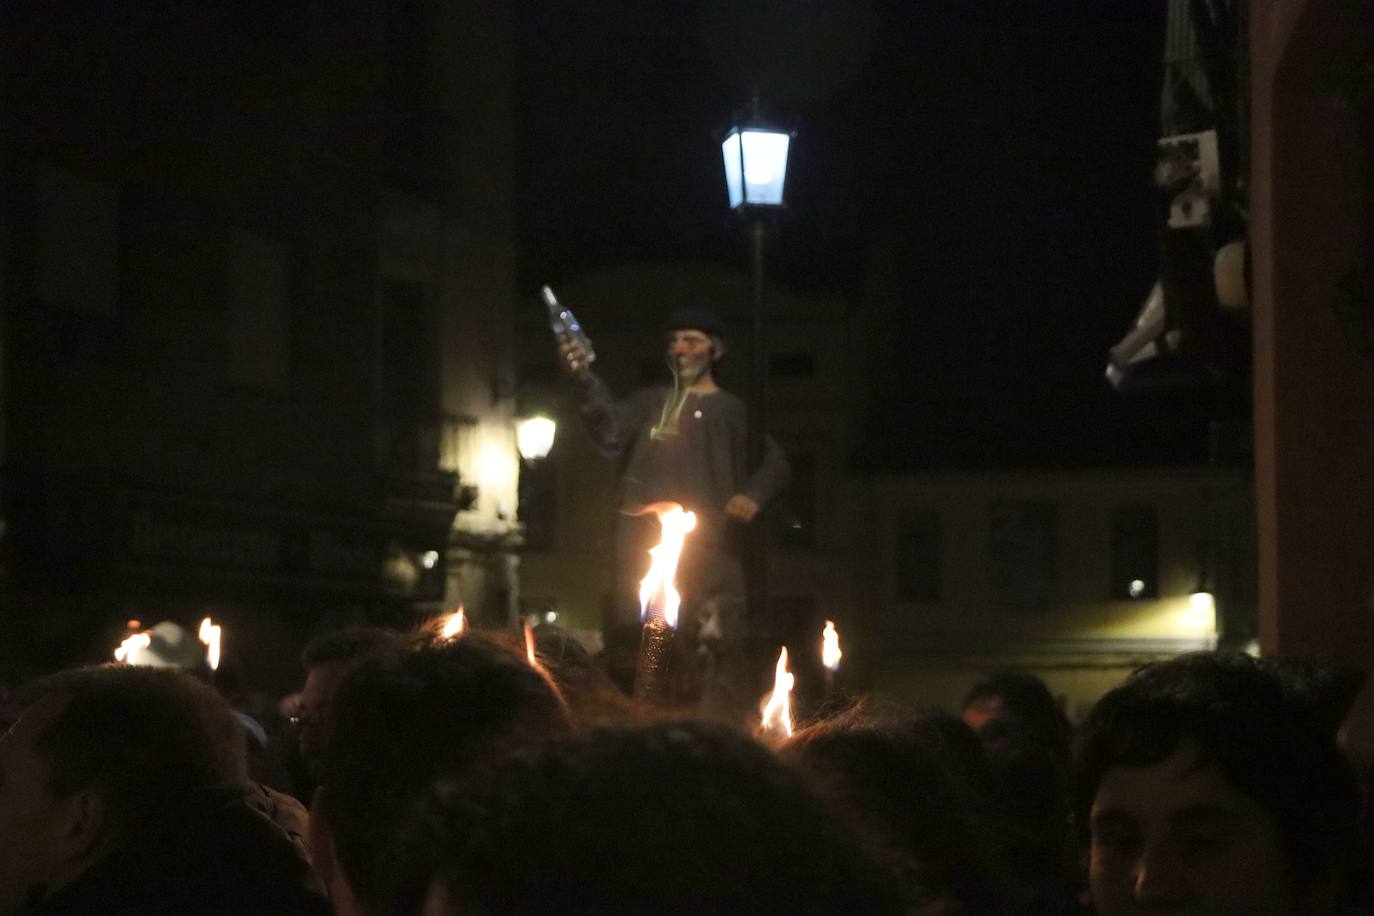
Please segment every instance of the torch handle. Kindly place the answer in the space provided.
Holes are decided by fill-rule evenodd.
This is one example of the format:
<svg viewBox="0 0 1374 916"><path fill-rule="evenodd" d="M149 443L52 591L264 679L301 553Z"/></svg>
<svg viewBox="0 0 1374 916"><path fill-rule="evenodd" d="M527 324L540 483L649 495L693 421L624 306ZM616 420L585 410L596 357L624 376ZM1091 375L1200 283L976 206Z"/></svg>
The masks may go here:
<svg viewBox="0 0 1374 916"><path fill-rule="evenodd" d="M635 699L651 703L661 703L669 700L669 663L673 630L660 616L650 615L642 627L642 640L634 686Z"/></svg>

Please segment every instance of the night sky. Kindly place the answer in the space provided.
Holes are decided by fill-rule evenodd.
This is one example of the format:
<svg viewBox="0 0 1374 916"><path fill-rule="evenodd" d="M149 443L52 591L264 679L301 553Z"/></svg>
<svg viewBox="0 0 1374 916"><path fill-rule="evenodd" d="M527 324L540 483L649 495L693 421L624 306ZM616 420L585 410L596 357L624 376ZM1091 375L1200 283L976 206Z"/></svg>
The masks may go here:
<svg viewBox="0 0 1374 916"><path fill-rule="evenodd" d="M1165 4L1148 0L1002 0L751 0L596 2L525 0L518 7L521 277L526 294L543 282L623 263L676 258L711 261L745 270L747 258L726 209L718 136L758 87L765 117L797 131L788 180L788 215L768 244L768 281L799 292L830 293L858 302L874 249L891 252L901 310L887 350L874 341L873 402L855 466L874 469L1177 463L1205 460L1207 416L1243 413L1243 405L1203 389L1119 395L1103 379L1107 349L1126 333L1156 276L1158 261L1151 171L1158 124Z"/></svg>

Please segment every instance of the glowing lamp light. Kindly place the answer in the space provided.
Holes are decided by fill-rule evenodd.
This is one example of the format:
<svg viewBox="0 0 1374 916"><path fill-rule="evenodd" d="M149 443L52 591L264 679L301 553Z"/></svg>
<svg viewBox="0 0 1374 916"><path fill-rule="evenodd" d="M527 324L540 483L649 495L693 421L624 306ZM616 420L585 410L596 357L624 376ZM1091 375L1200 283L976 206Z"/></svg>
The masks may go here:
<svg viewBox="0 0 1374 916"><path fill-rule="evenodd" d="M516 427L518 451L525 460L541 459L547 456L554 442L556 431L556 421L544 416L534 416L519 422Z"/></svg>
<svg viewBox="0 0 1374 916"><path fill-rule="evenodd" d="M1193 593L1189 596L1187 609L1184 613L1188 625L1197 631L1208 633L1215 631L1216 617L1216 607L1214 595L1210 592L1201 590Z"/></svg>
<svg viewBox="0 0 1374 916"><path fill-rule="evenodd" d="M721 144L730 207L735 210L744 207L782 207L792 133L783 131L747 126L732 128Z"/></svg>

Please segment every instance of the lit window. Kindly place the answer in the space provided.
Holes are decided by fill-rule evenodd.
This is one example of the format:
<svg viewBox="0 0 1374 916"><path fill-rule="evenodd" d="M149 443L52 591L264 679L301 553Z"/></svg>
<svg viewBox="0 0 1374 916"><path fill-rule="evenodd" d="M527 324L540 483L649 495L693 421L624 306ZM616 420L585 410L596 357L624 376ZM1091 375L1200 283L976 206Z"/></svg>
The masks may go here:
<svg viewBox="0 0 1374 916"><path fill-rule="evenodd" d="M899 516L897 532L897 583L899 600L911 602L939 602L941 595L941 573L942 533L939 513L929 509L908 509Z"/></svg>

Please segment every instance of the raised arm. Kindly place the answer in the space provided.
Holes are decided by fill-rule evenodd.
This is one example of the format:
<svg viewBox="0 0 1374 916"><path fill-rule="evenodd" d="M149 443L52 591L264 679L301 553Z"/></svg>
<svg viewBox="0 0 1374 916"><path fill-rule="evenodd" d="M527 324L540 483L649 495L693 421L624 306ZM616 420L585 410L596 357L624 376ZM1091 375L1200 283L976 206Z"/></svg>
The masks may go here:
<svg viewBox="0 0 1374 916"><path fill-rule="evenodd" d="M602 379L591 369L586 350L577 341L564 341L559 345L560 367L577 385L583 424L598 451L608 457L618 457L628 448L642 419L643 409L636 396L617 401Z"/></svg>

